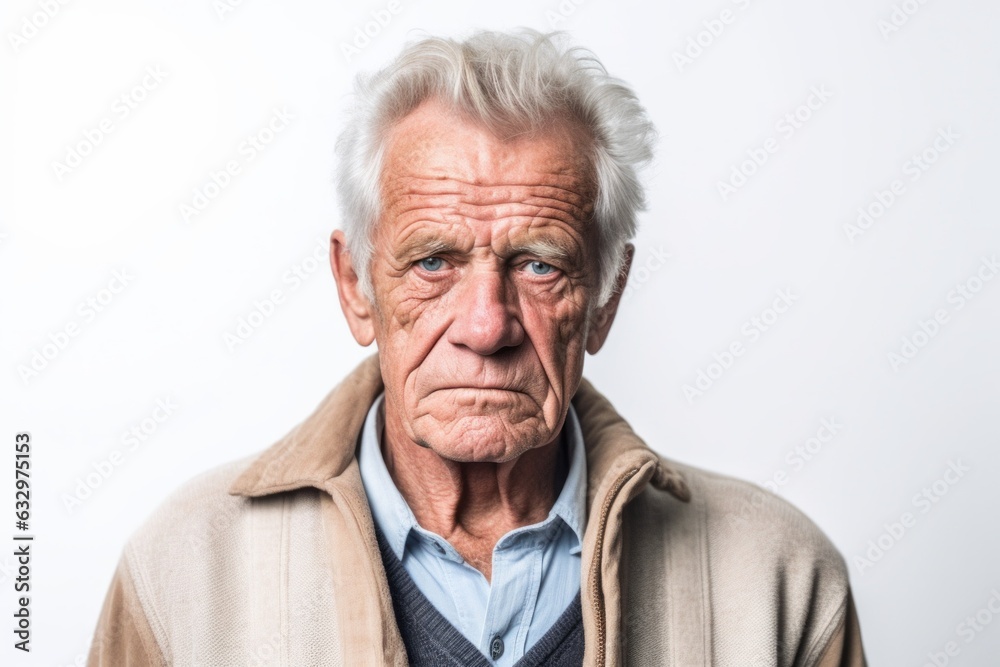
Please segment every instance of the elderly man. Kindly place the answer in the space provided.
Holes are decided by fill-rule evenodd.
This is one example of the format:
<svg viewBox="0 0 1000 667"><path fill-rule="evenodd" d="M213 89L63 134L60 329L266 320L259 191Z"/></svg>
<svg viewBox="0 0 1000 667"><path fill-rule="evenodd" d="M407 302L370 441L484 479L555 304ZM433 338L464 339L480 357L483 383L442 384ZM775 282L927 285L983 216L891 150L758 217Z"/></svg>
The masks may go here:
<svg viewBox="0 0 1000 667"><path fill-rule="evenodd" d="M865 664L842 556L809 520L782 501L748 484L666 460L647 446L582 375L585 352L597 353L608 336L631 260L636 211L644 204L636 170L650 158L653 129L635 96L588 52L563 48L555 37L524 33L481 33L464 42L430 38L411 45L389 67L360 82L353 116L338 145L345 229L331 235L330 258L343 311L356 341L379 350L339 384L307 419L261 455L197 477L170 499L129 542L108 595L90 657L90 665L673 665L828 667Z"/></svg>

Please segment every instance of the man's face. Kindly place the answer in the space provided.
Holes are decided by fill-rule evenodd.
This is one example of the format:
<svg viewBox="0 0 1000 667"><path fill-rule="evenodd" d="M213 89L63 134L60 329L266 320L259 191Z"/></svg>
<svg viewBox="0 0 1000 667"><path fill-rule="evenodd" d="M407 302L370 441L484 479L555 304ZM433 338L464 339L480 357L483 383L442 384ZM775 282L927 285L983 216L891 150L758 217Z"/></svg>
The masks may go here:
<svg viewBox="0 0 1000 667"><path fill-rule="evenodd" d="M376 304L370 314L371 331L377 341L385 386L387 435L404 436L452 461L503 462L556 439L581 376L585 350L599 349L610 324L607 309L594 309L597 293L596 234L590 223L594 190L585 134L573 124L554 125L543 133L504 140L452 113L437 101L423 103L393 128L389 137L382 175L383 210L374 233L374 252L370 268Z"/></svg>

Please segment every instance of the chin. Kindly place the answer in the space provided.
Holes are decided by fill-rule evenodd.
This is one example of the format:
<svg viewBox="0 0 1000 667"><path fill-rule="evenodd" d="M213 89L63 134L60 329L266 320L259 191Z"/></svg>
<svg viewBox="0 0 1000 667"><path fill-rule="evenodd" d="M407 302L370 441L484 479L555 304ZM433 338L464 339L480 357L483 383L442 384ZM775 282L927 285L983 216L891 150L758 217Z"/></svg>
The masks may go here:
<svg viewBox="0 0 1000 667"><path fill-rule="evenodd" d="M417 441L445 459L460 462L488 462L499 463L514 460L527 451L544 444L552 438L549 430L534 420L512 420L499 413L460 417L450 422L451 428L432 428L423 433L417 431Z"/></svg>

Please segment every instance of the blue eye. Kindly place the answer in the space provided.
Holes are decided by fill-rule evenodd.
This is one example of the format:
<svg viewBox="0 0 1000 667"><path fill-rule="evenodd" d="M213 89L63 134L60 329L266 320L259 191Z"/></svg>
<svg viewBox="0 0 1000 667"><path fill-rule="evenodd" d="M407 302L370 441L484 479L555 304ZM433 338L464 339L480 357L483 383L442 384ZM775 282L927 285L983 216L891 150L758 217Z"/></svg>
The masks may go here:
<svg viewBox="0 0 1000 667"><path fill-rule="evenodd" d="M429 257L421 260L418 263L422 269L430 272L434 272L441 268L443 264L443 260L438 257Z"/></svg>
<svg viewBox="0 0 1000 667"><path fill-rule="evenodd" d="M528 263L528 266L531 272L535 275L545 275L549 274L555 270L553 266L544 262L538 261L533 261Z"/></svg>

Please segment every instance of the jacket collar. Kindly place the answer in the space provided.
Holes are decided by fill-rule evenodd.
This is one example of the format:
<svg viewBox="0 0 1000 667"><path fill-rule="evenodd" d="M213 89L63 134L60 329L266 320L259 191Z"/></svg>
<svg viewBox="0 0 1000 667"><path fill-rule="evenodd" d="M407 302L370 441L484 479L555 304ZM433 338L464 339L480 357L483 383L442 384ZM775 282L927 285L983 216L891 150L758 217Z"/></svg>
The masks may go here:
<svg viewBox="0 0 1000 667"><path fill-rule="evenodd" d="M259 497L309 486L325 490L328 481L343 474L354 458L359 435L369 408L383 389L377 352L365 360L329 393L309 417L252 462L228 489L230 494L251 497ZM680 501L687 502L691 499L690 489L677 468L651 450L636 434L605 398L584 378L573 400L580 423L587 456L588 482L588 505L592 505L598 489L607 477L652 462L655 470L650 480L654 487L668 492Z"/></svg>

